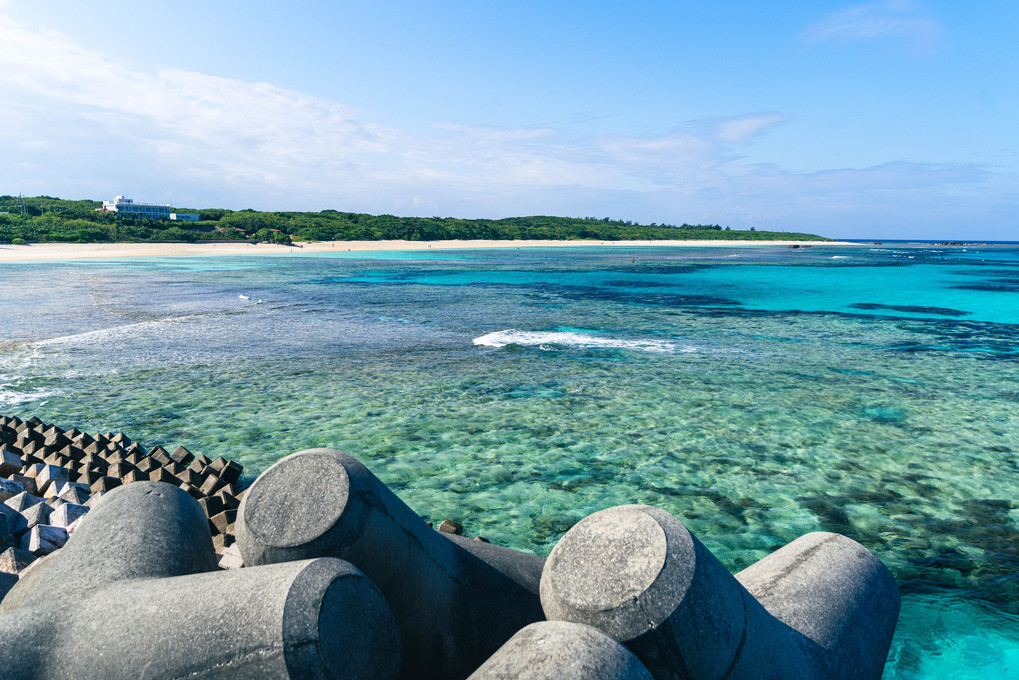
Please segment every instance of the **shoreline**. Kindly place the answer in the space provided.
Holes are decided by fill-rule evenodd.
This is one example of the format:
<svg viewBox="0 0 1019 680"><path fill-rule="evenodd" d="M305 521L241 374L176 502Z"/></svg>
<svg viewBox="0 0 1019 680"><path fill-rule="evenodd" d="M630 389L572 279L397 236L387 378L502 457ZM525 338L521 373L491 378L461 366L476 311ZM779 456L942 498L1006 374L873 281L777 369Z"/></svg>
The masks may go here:
<svg viewBox="0 0 1019 680"><path fill-rule="evenodd" d="M285 255L299 253L319 253L432 250L539 247L700 247L829 246L861 245L853 242L717 240L629 241L573 240L564 241L548 240L452 240L430 241L381 240L377 241L338 241L299 243L291 246L262 243L258 245L246 242L166 243L41 243L29 245L0 244L0 262L18 262L52 260L114 259L132 257L173 257L231 255Z"/></svg>

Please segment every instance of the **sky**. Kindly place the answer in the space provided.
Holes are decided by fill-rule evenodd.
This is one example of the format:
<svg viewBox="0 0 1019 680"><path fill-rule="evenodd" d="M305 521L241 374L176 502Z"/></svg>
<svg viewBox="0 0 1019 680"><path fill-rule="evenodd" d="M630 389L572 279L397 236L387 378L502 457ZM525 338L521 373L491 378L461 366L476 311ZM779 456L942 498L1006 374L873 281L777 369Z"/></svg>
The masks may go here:
<svg viewBox="0 0 1019 680"><path fill-rule="evenodd" d="M832 2L542 0L405 1L217 0L146 3L106 0L0 0L0 193L100 200L118 195L180 207L273 210L336 210L404 215L494 218L536 214L801 231L842 238L1019 240L1019 4L1013 0Z"/></svg>

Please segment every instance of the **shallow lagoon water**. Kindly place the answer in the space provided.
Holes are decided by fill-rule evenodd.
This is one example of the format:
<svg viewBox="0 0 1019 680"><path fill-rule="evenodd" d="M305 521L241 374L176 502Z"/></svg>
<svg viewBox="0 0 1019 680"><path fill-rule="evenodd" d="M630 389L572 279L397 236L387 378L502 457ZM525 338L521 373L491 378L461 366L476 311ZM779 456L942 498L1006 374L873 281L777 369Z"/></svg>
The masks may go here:
<svg viewBox="0 0 1019 680"><path fill-rule="evenodd" d="M285 454L324 444L353 452L427 519L458 518L471 534L544 555L571 524L593 511L621 503L650 503L681 518L734 572L805 532L822 529L844 533L869 546L892 569L905 598L886 678L1010 677L1019 673L1019 252L1011 248L860 247L587 248L331 254L327 256L167 258L0 265L0 290L6 319L0 334L0 411L91 430L121 429L149 445L159 442L239 459L249 479Z"/></svg>

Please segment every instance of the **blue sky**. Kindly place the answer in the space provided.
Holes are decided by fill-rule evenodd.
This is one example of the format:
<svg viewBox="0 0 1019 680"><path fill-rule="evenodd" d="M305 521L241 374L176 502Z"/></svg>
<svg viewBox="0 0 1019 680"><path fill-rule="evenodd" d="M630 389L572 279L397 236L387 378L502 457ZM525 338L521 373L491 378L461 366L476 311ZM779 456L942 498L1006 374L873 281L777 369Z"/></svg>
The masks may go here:
<svg viewBox="0 0 1019 680"><path fill-rule="evenodd" d="M848 238L947 238L1019 240L1019 3L1009 0L970 3L899 0L872 2L530 2L289 2L241 1L142 3L117 0L0 0L0 193L103 199L117 194L179 206L301 210L334 209L406 215L477 217L549 214L796 230Z"/></svg>

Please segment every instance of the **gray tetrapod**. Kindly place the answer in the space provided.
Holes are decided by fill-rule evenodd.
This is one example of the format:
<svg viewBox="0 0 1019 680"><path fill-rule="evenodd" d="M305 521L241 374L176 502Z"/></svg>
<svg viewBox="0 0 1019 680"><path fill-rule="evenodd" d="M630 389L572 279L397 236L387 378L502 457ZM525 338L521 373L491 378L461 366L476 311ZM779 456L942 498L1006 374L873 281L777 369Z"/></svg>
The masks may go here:
<svg viewBox="0 0 1019 680"><path fill-rule="evenodd" d="M379 586L397 619L403 642L403 677L418 680L458 680L466 677L524 625L544 619L537 590L544 561L540 557L478 542L468 549L462 540L448 538L431 528L353 456L331 449L312 449L290 455L264 471L244 495L236 522L237 541L247 566L326 556L338 557L353 563Z"/></svg>
<svg viewBox="0 0 1019 680"><path fill-rule="evenodd" d="M675 517L655 507L634 505L609 508L586 517L569 530L551 551L541 578L541 597L547 619L575 621L595 626L631 648L656 679L729 680L783 678L813 680L879 679L899 611L899 593L889 572L875 556L853 540L831 533L811 533L793 542L734 577Z"/></svg>
<svg viewBox="0 0 1019 680"><path fill-rule="evenodd" d="M98 501L62 549L33 563L0 604L0 665L5 680L61 678L277 678L356 679L395 678L399 671L399 639L394 619L379 591L354 566L337 559L306 560L258 568L218 571L207 520L198 503L180 488L157 482L135 482L113 490Z"/></svg>

